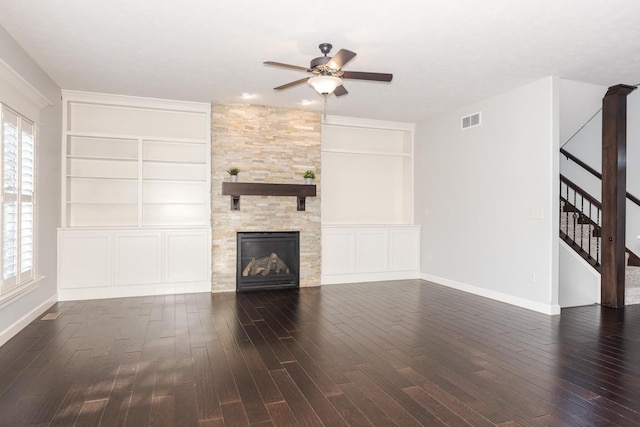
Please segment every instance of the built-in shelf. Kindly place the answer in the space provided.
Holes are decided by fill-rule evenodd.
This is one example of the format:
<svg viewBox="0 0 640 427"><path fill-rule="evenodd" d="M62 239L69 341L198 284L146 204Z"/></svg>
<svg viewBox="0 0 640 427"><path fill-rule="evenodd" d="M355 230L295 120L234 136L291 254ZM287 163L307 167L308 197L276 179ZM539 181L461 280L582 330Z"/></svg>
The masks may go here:
<svg viewBox="0 0 640 427"><path fill-rule="evenodd" d="M293 196L297 197L297 211L305 211L306 207L306 197L316 197L316 185L300 184L249 183L222 182L222 194L231 196L231 210L240 210L240 195L247 195L272 196Z"/></svg>
<svg viewBox="0 0 640 427"><path fill-rule="evenodd" d="M108 157L88 156L68 155L67 157L68 159L85 160L111 161L124 162L137 162L138 160L137 158L125 157Z"/></svg>

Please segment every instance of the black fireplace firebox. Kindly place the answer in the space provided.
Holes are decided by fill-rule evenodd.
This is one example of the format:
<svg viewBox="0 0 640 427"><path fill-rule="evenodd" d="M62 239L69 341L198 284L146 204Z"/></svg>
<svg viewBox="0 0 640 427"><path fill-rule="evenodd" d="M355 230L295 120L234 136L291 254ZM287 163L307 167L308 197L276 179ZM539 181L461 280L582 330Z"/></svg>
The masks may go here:
<svg viewBox="0 0 640 427"><path fill-rule="evenodd" d="M237 232L237 274L236 292L259 290L299 288L299 232Z"/></svg>

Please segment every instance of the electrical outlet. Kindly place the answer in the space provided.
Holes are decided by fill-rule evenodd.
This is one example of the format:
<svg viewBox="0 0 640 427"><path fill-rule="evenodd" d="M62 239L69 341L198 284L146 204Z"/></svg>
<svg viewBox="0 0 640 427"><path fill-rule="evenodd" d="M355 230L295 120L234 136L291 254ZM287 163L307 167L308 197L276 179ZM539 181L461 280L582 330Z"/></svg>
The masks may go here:
<svg viewBox="0 0 640 427"><path fill-rule="evenodd" d="M531 283L535 283L536 281L536 273L534 272L530 272L529 276L529 280Z"/></svg>

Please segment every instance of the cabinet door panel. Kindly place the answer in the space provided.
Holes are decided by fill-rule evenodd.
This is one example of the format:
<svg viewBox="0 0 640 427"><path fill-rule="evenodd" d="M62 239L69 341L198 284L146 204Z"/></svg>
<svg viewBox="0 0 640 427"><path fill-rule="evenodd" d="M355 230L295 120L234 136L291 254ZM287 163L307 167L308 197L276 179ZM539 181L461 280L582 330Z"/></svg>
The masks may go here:
<svg viewBox="0 0 640 427"><path fill-rule="evenodd" d="M419 270L419 240L420 238L419 231L415 229L391 229L389 237L390 239L389 245L390 249L390 269L393 271L415 271Z"/></svg>
<svg viewBox="0 0 640 427"><path fill-rule="evenodd" d="M323 274L351 274L356 272L356 251L355 247L356 233L355 229L348 231L324 232L322 244L322 270Z"/></svg>
<svg viewBox="0 0 640 427"><path fill-rule="evenodd" d="M208 280L207 275L208 270L207 265L211 262L209 245L210 240L206 232L176 232L166 232L165 281L169 283L203 281Z"/></svg>
<svg viewBox="0 0 640 427"><path fill-rule="evenodd" d="M161 234L157 232L155 233L125 234L117 234L115 238L115 281L116 285L127 285L160 283L161 277L161 271L160 267L161 257Z"/></svg>
<svg viewBox="0 0 640 427"><path fill-rule="evenodd" d="M357 269L360 273L383 272L388 270L388 233L387 229L363 229L358 230L357 245Z"/></svg>
<svg viewBox="0 0 640 427"><path fill-rule="evenodd" d="M62 238L61 265L62 275L59 287L64 288L81 288L111 286L112 282L111 267L111 236L107 233L65 233Z"/></svg>

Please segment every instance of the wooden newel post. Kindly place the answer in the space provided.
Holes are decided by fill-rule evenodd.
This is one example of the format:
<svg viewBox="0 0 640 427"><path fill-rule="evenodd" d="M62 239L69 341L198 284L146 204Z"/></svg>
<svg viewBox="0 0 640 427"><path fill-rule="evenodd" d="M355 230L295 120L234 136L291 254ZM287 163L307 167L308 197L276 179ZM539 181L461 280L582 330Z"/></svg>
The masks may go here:
<svg viewBox="0 0 640 427"><path fill-rule="evenodd" d="M609 88L603 100L602 147L602 240L601 281L601 304L612 307L624 307L625 287L625 246L626 198L626 135L627 95L637 88L633 86L623 85L617 85Z"/></svg>

